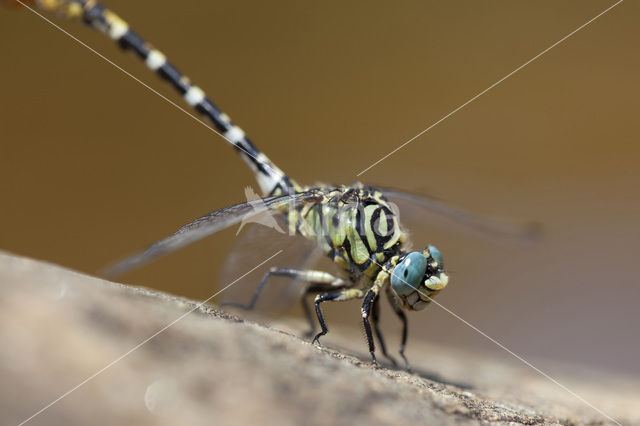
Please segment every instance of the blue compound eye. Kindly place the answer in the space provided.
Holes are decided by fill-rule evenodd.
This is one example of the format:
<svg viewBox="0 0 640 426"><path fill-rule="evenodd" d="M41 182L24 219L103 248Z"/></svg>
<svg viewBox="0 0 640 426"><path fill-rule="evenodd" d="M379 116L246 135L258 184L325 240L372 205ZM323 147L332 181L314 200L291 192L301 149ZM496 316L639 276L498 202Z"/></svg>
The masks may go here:
<svg viewBox="0 0 640 426"><path fill-rule="evenodd" d="M427 264L427 260L420 252L410 252L394 269L391 276L391 286L396 293L401 296L406 296L417 290L422 283L426 270Z"/></svg>
<svg viewBox="0 0 640 426"><path fill-rule="evenodd" d="M435 246L429 245L428 248L432 258L436 261L438 262L438 266L443 267L443 258L441 253Z"/></svg>

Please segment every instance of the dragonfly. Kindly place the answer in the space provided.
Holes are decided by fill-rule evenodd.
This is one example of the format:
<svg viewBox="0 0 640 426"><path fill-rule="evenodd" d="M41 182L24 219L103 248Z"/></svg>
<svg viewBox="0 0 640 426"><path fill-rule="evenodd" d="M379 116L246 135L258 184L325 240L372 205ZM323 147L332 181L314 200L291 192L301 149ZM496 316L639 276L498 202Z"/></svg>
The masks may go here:
<svg viewBox="0 0 640 426"><path fill-rule="evenodd" d="M380 300L384 296L403 325L399 352L408 370L410 366L405 353L408 336L408 321L405 313L424 309L450 282L440 250L430 244L416 251L409 248L408 235L400 222L398 209L389 197L400 198L474 226L504 233L520 233L520 230L479 218L430 198L394 189L374 187L357 182L349 185L302 185L278 168L204 92L172 64L163 53L146 41L121 18L102 4L92 0L36 0L35 5L69 19L77 19L110 37L120 48L134 53L154 72L173 87L189 106L211 123L219 134L227 140L252 170L262 193L258 199L219 209L188 223L166 238L137 253L125 258L108 268L106 275L114 277L145 264L231 226L259 220L267 216L281 223L290 235L300 236L311 242L337 266L338 275L322 270L285 267L273 267L265 273L248 304L233 302L227 304L251 310L272 277L282 277L290 279L303 286L302 299L307 318L313 330L314 322L312 311L306 300L309 295L315 296L313 309L321 329L311 341L319 345L319 339L329 331L322 310L322 303L361 300L361 313L368 349L373 363L377 364L374 332L383 355L395 365L395 359L388 354L379 326Z"/></svg>

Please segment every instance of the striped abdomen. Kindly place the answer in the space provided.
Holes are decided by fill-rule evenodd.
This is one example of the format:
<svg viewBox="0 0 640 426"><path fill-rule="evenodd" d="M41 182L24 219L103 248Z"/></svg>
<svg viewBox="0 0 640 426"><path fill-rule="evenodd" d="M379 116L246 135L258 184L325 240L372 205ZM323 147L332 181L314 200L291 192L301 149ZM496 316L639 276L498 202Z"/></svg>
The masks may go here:
<svg viewBox="0 0 640 426"><path fill-rule="evenodd" d="M172 85L188 104L212 123L218 133L231 143L242 157L253 170L264 195L280 195L299 190L299 186L287 176L261 152L246 136L242 129L231 122L230 118L217 107L206 95L202 89L195 85L166 59L165 55L145 41L122 19L95 0L58 0L38 3L42 8L57 11L70 18L81 18L88 24L99 30L118 43L121 48L133 51L153 71Z"/></svg>

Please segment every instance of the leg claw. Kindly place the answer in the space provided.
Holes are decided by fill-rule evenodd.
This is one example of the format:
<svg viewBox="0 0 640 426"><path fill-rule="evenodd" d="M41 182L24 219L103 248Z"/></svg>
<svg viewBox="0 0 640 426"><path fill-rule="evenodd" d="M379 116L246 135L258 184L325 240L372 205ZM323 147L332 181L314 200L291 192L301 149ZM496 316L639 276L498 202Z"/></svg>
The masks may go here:
<svg viewBox="0 0 640 426"><path fill-rule="evenodd" d="M404 352L403 351L399 351L400 354L405 363L405 368L409 373L413 373L413 371L410 364L409 364L408 360L404 354Z"/></svg>
<svg viewBox="0 0 640 426"><path fill-rule="evenodd" d="M376 358L374 354L375 353L371 353L372 359L372 363L374 367L375 368L379 368L381 367Z"/></svg>
<svg viewBox="0 0 640 426"><path fill-rule="evenodd" d="M320 341L319 343L319 338L325 334L323 333L319 333L313 338L312 343L313 344L318 344L316 345L321 346Z"/></svg>

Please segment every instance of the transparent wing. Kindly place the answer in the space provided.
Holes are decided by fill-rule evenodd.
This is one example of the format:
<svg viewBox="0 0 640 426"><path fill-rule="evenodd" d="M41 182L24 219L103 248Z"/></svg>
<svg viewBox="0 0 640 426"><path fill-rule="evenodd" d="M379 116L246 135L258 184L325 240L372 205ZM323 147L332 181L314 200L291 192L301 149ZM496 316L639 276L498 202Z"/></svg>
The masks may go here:
<svg viewBox="0 0 640 426"><path fill-rule="evenodd" d="M242 222L259 221L264 222L259 217L277 216L277 208L288 205L293 209L305 203L319 200L321 196L319 192L315 190L310 191L284 196L261 199L234 205L230 207L217 210L195 220L183 226L171 236L155 243L142 252L129 256L107 268L102 275L111 278L119 275L127 271L141 266L226 228Z"/></svg>
<svg viewBox="0 0 640 426"><path fill-rule="evenodd" d="M272 253L278 250L284 250L267 266L301 269L312 269L323 254L314 242L299 235L293 236L275 233L269 228L256 224L252 224L241 231L224 263L220 275L221 282L227 282L250 268L264 258L265 253ZM254 311L261 319L265 317L280 317L288 312L292 307L296 305L305 287L304 283L285 277L271 276L256 305ZM262 277L258 275L244 285L231 287L222 294L222 302L235 302L245 304L249 302L255 292ZM238 311L244 316L249 315L244 311Z"/></svg>
<svg viewBox="0 0 640 426"><path fill-rule="evenodd" d="M470 230L495 236L507 237L525 240L531 240L540 236L541 232L541 227L539 223L534 222L522 223L518 224L479 216L473 214L450 206L441 201L431 197L389 188L379 188L390 201L399 203L400 218L409 214L417 209L430 211L465 226Z"/></svg>

